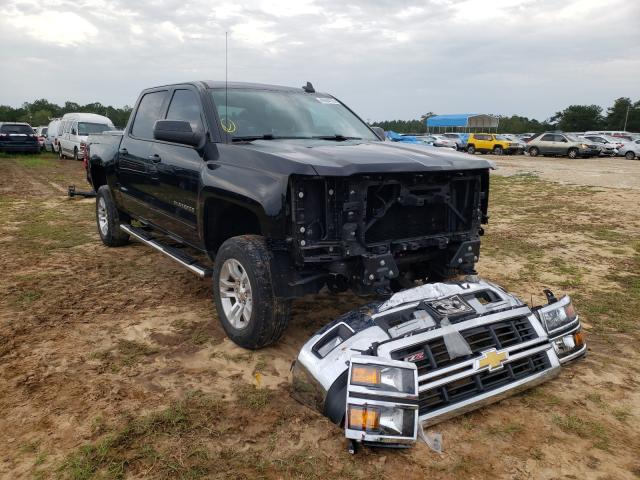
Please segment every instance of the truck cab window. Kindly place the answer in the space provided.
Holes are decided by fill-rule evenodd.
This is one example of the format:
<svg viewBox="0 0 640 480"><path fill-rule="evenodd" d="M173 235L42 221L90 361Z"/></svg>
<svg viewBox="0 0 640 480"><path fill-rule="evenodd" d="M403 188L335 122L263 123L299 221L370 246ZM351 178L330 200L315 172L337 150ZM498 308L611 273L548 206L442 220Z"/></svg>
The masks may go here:
<svg viewBox="0 0 640 480"><path fill-rule="evenodd" d="M159 91L145 94L140 101L131 130L131 134L135 137L143 139L153 139L153 128L155 121L160 118L160 111L167 91Z"/></svg>
<svg viewBox="0 0 640 480"><path fill-rule="evenodd" d="M187 121L191 124L191 128L195 131L202 131L203 128L200 111L200 103L196 95L193 91L185 89L179 89L174 92L166 117L167 120L174 120Z"/></svg>

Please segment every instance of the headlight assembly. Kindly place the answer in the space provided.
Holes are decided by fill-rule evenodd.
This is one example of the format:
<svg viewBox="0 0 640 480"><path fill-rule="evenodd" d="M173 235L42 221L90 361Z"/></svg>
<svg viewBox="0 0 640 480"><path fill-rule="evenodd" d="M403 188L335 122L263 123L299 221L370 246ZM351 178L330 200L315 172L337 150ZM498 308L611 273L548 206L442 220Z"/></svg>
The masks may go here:
<svg viewBox="0 0 640 480"><path fill-rule="evenodd" d="M565 296L559 300L559 301L543 307L536 311L548 334L553 333L570 324L576 322L578 317L569 297Z"/></svg>
<svg viewBox="0 0 640 480"><path fill-rule="evenodd" d="M415 442L418 428L418 382L417 367L412 363L371 356L352 356L350 361L345 416L345 434L348 439L373 444L385 444L406 445Z"/></svg>
<svg viewBox="0 0 640 480"><path fill-rule="evenodd" d="M391 366L364 364L354 364L351 370L351 385L362 386L378 390L396 392L410 394L416 394L415 387L415 375L413 370Z"/></svg>

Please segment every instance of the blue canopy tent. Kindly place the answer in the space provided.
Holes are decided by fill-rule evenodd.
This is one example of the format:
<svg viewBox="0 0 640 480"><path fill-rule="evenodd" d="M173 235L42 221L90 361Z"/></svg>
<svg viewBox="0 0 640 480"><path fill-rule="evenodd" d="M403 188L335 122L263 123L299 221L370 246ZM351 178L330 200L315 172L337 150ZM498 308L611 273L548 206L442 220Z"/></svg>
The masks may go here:
<svg viewBox="0 0 640 480"><path fill-rule="evenodd" d="M427 118L426 123L428 131L443 131L466 132L489 131L493 129L497 130L499 122L499 118L495 116L484 114L471 114L458 114L438 115Z"/></svg>

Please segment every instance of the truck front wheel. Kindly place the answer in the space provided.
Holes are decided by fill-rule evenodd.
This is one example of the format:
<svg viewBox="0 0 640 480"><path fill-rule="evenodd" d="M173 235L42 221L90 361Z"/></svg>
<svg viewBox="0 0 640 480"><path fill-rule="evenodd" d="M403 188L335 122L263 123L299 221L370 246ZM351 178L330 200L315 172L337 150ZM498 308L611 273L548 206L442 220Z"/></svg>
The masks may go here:
<svg viewBox="0 0 640 480"><path fill-rule="evenodd" d="M261 348L277 341L283 333L287 325L290 314L290 301L274 296L271 273L272 257L262 236L254 235L243 235L227 239L219 249L215 261L213 272L213 294L219 320L228 337L241 347L252 349Z"/></svg>
<svg viewBox="0 0 640 480"><path fill-rule="evenodd" d="M111 247L118 247L126 244L129 239L129 235L120 229L120 220L117 208L110 191L108 185L102 185L96 193L96 219L99 235L104 245Z"/></svg>

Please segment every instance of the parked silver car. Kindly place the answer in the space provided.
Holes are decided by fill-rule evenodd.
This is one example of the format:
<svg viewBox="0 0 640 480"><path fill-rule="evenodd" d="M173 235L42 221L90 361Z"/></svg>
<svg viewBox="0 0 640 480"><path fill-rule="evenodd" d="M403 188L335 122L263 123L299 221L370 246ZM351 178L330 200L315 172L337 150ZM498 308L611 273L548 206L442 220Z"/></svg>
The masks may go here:
<svg viewBox="0 0 640 480"><path fill-rule="evenodd" d="M623 146L625 143L618 139L614 139L605 135L584 135L580 137L583 138L589 142L597 144L600 147L601 155L608 156L615 156L617 153L619 148Z"/></svg>
<svg viewBox="0 0 640 480"><path fill-rule="evenodd" d="M600 156L600 150L598 145L567 133L557 132L547 132L529 140L527 144L527 150L530 156L544 155L557 156L565 155L571 158Z"/></svg>
<svg viewBox="0 0 640 480"><path fill-rule="evenodd" d="M421 135L414 137L419 141L426 144L431 145L438 147L441 147L457 149L456 143L454 140L442 137L441 135Z"/></svg>
<svg viewBox="0 0 640 480"><path fill-rule="evenodd" d="M632 160L640 157L640 138L631 142L625 143L618 151L617 156L624 156L627 160Z"/></svg>

